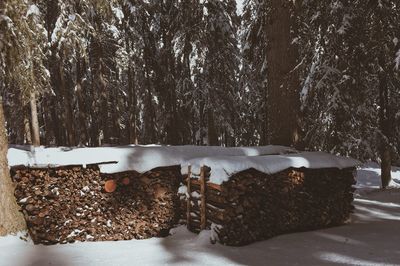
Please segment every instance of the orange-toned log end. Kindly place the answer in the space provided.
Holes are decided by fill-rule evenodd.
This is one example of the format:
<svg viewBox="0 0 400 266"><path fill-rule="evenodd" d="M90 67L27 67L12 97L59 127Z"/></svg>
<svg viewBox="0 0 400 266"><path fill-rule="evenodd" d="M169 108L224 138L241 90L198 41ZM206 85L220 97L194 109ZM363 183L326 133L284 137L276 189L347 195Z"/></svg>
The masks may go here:
<svg viewBox="0 0 400 266"><path fill-rule="evenodd" d="M129 177L124 177L121 182L122 182L123 185L129 185L130 181Z"/></svg>
<svg viewBox="0 0 400 266"><path fill-rule="evenodd" d="M117 184L115 180L111 179L112 180L109 180L105 182L105 187L104 185L105 190L107 193L111 193L115 191L117 187Z"/></svg>

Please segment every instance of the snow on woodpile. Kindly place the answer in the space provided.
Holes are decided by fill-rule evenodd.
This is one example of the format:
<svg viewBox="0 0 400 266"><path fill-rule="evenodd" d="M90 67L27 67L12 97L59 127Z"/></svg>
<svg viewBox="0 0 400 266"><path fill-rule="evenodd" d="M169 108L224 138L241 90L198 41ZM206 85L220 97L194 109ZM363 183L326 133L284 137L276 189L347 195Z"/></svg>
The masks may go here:
<svg viewBox="0 0 400 266"><path fill-rule="evenodd" d="M9 166L21 165L38 167L77 165L95 164L103 162L117 162L113 164L105 164L100 166L101 173L115 173L129 171L135 171L142 173L158 167L181 165L183 174L187 174L187 166L191 164L193 173L199 173L200 166L206 165L212 168L211 177L211 182L219 184L228 179L232 174L248 169L253 168L265 173L275 173L291 167L298 168L302 167L314 169L321 168L344 168L358 166L360 162L350 158L342 157L320 152L305 152L299 153L294 149L282 146L238 147L233 148L200 146L163 146L150 145L146 146L131 146L88 148L38 148L30 150L21 148L10 148L8 154Z"/></svg>
<svg viewBox="0 0 400 266"><path fill-rule="evenodd" d="M254 169L267 174L273 174L291 168L303 168L313 169L336 168L340 169L356 167L361 164L359 161L351 158L337 156L322 152L302 152L302 153L279 155L253 156L218 156L199 158L195 158L186 162L186 164L182 165L182 174L187 174L188 165L190 164L192 168L192 172L195 176L199 176L201 166L207 166L211 168L210 182L218 184L228 181L230 176L248 169Z"/></svg>
<svg viewBox="0 0 400 266"><path fill-rule="evenodd" d="M9 165L14 166L18 165L47 167L48 165L55 166L77 165L94 164L113 161L118 162L115 164L110 164L99 166L102 173L114 173L134 170L138 172L143 173L158 167L164 167L184 164L187 161L194 158L214 156L255 156L273 154L284 154L296 152L294 149L282 146L240 147L233 148L200 146L164 146L148 145L146 146L129 146L111 147L89 148L38 148L30 150L26 147L20 146L16 148L10 148L8 154Z"/></svg>

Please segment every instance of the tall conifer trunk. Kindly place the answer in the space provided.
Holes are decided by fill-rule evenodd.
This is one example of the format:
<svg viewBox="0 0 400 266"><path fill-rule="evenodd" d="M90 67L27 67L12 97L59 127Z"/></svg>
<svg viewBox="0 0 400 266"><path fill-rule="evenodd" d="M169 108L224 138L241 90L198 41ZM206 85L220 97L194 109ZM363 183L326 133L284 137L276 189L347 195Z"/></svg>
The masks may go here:
<svg viewBox="0 0 400 266"><path fill-rule="evenodd" d="M271 14L267 23L268 46L267 55L267 60L268 64L267 75L268 83L267 87L268 93L266 94L268 127L270 143L289 146L295 145L298 140L298 115L300 111L300 103L299 90L300 84L297 72L295 69L298 55L297 49L292 32L294 31L294 7L292 2L285 0L272 0Z"/></svg>
<svg viewBox="0 0 400 266"><path fill-rule="evenodd" d="M218 140L218 135L216 129L213 112L212 111L209 106L208 108L207 106L207 117L208 141L208 146L217 146L219 145Z"/></svg>
<svg viewBox="0 0 400 266"><path fill-rule="evenodd" d="M25 113L24 116L24 144L32 145L32 137L30 123L29 118L27 113Z"/></svg>
<svg viewBox="0 0 400 266"><path fill-rule="evenodd" d="M88 141L88 130L86 124L86 119L85 114L86 116L87 112L85 112L86 108L84 98L84 94L85 94L82 88L82 83L84 72L83 74L85 64L77 52L76 55L77 56L76 69L77 74L76 75L76 94L78 106L79 132L80 132L79 137L79 144L82 144L86 145Z"/></svg>
<svg viewBox="0 0 400 266"><path fill-rule="evenodd" d="M391 179L391 153L390 146L389 142L391 137L391 123L389 117L388 91L388 87L386 75L382 69L379 74L379 94L380 110L379 114L380 122L380 130L382 134L380 141L381 145L380 149L381 165L381 176L382 188L386 188L389 184Z"/></svg>
<svg viewBox="0 0 400 266"><path fill-rule="evenodd" d="M19 208L16 202L14 195L14 187L9 174L9 170L8 166L7 157L8 146L6 133L5 126L5 121L2 100L0 96L0 204L0 237L9 234L16 233L25 229L26 225L22 213L19 212Z"/></svg>

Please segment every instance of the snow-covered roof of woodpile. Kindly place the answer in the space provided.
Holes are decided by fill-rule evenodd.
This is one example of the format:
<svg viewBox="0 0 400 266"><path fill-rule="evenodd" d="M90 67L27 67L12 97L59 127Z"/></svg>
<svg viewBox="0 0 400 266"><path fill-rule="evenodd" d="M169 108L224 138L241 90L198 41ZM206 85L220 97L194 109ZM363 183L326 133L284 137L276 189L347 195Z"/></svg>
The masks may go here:
<svg viewBox="0 0 400 266"><path fill-rule="evenodd" d="M310 169L339 168L339 169L350 168L357 166L361 164L358 160L346 157L338 156L322 152L301 152L301 153L278 155L252 156L217 156L200 158L196 158L189 160L184 164L182 164L181 172L187 175L189 163L191 167L192 174L199 175L201 166L205 165L211 168L210 182L220 184L230 179L228 178L236 173L252 168L264 173L271 174L277 173L286 169L293 168L300 168L304 167Z"/></svg>
<svg viewBox="0 0 400 266"><path fill-rule="evenodd" d="M115 161L115 164L100 164L100 170L104 173L115 173L134 170L138 172L145 172L158 167L181 165L183 174L187 171L187 166L191 163L194 173L199 172L200 166L205 165L211 167L211 181L215 183L221 183L229 178L233 174L248 169L253 168L266 173L275 173L292 167L297 168L303 167L312 168L342 168L353 167L360 164L359 161L349 158L336 156L320 152L307 152L299 153L294 149L282 146L238 147L233 148L201 146L165 146L151 145L143 146L130 146L87 148L38 148L32 149L25 146L11 147L8 152L9 166L15 166L22 165L36 167L77 165L95 164Z"/></svg>

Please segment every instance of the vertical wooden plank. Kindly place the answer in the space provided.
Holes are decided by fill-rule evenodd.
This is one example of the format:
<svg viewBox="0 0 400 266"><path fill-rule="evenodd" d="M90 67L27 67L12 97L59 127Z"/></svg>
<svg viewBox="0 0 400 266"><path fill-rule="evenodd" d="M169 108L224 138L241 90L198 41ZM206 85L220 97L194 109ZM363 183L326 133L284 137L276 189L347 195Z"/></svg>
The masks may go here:
<svg viewBox="0 0 400 266"><path fill-rule="evenodd" d="M201 228L199 229L203 230L206 229L206 196L205 192L206 190L205 173L204 168L202 165L200 173L200 177L201 201L201 207L200 205L201 211L200 209L201 217Z"/></svg>
<svg viewBox="0 0 400 266"><path fill-rule="evenodd" d="M187 214L187 228L190 229L191 217L191 182L191 165L189 165L188 168L187 186Z"/></svg>

